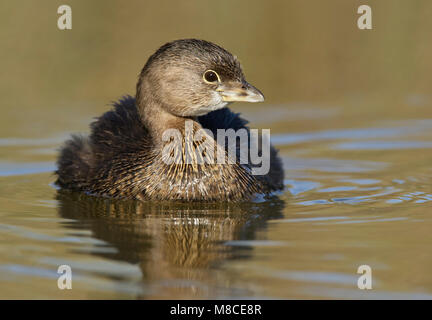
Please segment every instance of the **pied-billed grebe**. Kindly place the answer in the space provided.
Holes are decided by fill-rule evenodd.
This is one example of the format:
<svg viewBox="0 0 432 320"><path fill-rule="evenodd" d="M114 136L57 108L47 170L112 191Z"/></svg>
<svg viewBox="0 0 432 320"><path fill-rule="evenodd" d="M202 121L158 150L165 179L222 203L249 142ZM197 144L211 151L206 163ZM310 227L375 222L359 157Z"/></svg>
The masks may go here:
<svg viewBox="0 0 432 320"><path fill-rule="evenodd" d="M257 102L265 100L262 93L246 81L238 60L223 48L207 41L192 39L184 39L165 44L150 57L140 73L135 98L127 96L114 104L114 109L104 114L91 124L90 137L74 136L65 143L58 160L57 183L62 188L85 192L89 194L109 197L148 200L223 201L251 200L258 194L266 194L283 188L283 171L281 163L273 146L269 149L270 169L266 174L254 175L251 171L254 165L250 162L245 164L238 161L223 163L185 162L188 147L181 148L180 161L169 163L163 159L164 148L168 142L162 138L167 129L178 129L187 141L186 122L192 123L193 132L204 128L215 134L220 129L232 129L250 132L245 120L225 107L229 102L238 101ZM215 142L209 134L200 143ZM227 157L228 151L226 146L223 152Z"/></svg>

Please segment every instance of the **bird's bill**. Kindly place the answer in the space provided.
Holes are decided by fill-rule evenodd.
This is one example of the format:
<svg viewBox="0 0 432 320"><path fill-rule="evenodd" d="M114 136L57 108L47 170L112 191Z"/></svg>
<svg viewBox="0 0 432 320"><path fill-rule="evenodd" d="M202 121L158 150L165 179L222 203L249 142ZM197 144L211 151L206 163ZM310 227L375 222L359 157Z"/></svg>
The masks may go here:
<svg viewBox="0 0 432 320"><path fill-rule="evenodd" d="M260 102L264 101L264 97L260 90L259 90L253 86L246 82L232 82L227 84L221 84L216 90L221 94L223 101L228 102Z"/></svg>

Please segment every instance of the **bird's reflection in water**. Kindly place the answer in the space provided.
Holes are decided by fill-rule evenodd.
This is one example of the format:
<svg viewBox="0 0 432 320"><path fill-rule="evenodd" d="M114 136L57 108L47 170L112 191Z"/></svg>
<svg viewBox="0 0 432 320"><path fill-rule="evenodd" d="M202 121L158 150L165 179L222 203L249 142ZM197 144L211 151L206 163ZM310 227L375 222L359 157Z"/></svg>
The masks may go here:
<svg viewBox="0 0 432 320"><path fill-rule="evenodd" d="M147 288L154 288L142 297L167 297L171 298L202 297L210 297L214 294L223 294L233 290L235 275L224 272L220 265L229 259L241 258L246 259L251 256L251 247L226 245L226 241L245 240L255 240L256 231L265 226L268 219L276 219L282 216L283 201L276 198L265 202L237 204L219 203L210 204L125 201L91 197L81 194L59 191L57 198L59 202L59 213L61 217L75 220L67 226L91 231L93 237L104 241L116 248L115 252L94 252L95 255L139 265L142 272L143 285Z"/></svg>

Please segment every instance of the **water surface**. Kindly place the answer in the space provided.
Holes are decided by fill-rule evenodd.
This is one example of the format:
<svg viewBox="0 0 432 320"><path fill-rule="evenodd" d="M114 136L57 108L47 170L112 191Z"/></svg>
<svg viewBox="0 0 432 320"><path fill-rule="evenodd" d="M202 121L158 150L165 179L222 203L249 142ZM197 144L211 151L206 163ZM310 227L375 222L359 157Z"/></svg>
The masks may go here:
<svg viewBox="0 0 432 320"><path fill-rule="evenodd" d="M432 218L430 214L432 195L430 188L431 168L432 121L419 120L384 122L378 120L371 126L333 130L315 130L308 132L281 132L273 135L286 169L285 191L279 196L261 203L231 204L191 204L147 203L101 199L78 194L58 191L53 185L55 164L51 161L29 161L28 157L49 156L55 159L58 142L55 138L34 138L0 141L0 151L15 155L17 161L1 161L0 166L1 213L0 236L0 277L2 298L317 298L432 298L432 257L430 253ZM73 271L73 291L60 291L56 287L58 265L69 264ZM373 290L366 292L357 289L357 267L364 264L370 265L373 271ZM301 119L306 123L316 120ZM253 117L254 111L245 111Z"/></svg>

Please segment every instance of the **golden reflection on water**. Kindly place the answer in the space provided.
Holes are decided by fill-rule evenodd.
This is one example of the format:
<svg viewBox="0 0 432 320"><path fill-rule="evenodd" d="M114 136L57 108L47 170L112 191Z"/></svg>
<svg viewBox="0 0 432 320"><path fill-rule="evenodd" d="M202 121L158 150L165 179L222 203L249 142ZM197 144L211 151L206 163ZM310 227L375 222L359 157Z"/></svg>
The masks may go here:
<svg viewBox="0 0 432 320"><path fill-rule="evenodd" d="M0 92L0 298L192 298L250 297L267 298L432 298L431 216L432 110L431 73L432 43L430 39L432 1L383 0L371 2L374 30L360 31L356 26L358 0L318 1L196 1L184 2L136 1L76 1L72 2L73 26L72 31L59 31L56 26L58 1L3 1L0 5L0 35L2 39ZM88 122L109 108L108 103L127 93L133 94L137 75L149 55L165 41L188 37L204 38L224 46L240 58L247 78L264 92L267 102L255 105L237 104L231 106L250 120L252 127L271 128L273 140L280 150L286 168L286 190L279 198L259 204L229 205L187 205L125 202L59 193L52 185L57 149L70 132L88 132ZM374 289L367 292L356 289L357 266L368 263L373 269ZM74 271L73 291L57 290L57 266L70 263Z"/></svg>
<svg viewBox="0 0 432 320"><path fill-rule="evenodd" d="M247 250L235 255L233 246L225 246L226 242L242 239L246 235L252 239L256 229L263 226L268 219L281 217L283 202L278 200L260 205L245 204L241 205L222 204L152 203L144 203L132 201L110 201L81 195L66 193L58 193L60 217L77 220L73 228L84 227L91 230L93 237L105 241L118 250L114 253L95 253L106 258L123 261L138 265L142 273L143 285L149 292L139 297L162 298L166 297L181 298L198 298L207 295L214 295L218 292L229 291L231 285L236 281L232 274L227 276L214 268L222 261L249 256ZM208 283L212 284L218 290L207 287Z"/></svg>

